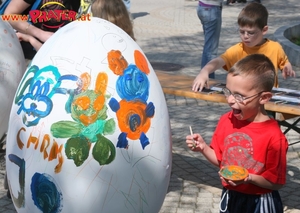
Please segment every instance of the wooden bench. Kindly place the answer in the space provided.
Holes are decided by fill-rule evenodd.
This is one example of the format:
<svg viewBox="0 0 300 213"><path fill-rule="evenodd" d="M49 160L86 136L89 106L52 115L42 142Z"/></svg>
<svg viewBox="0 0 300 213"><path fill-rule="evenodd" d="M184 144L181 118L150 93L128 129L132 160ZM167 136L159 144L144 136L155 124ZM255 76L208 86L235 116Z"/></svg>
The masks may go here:
<svg viewBox="0 0 300 213"><path fill-rule="evenodd" d="M225 97L221 92L206 90L202 92L195 92L191 90L194 77L183 75L178 75L169 73L162 71L155 71L158 78L162 87L164 93L166 94L191 98L199 99L207 101L223 103L228 103ZM300 105L285 104L284 102L279 102L271 101L265 104L265 110L276 113L276 119L281 126L287 127L284 133L286 134L289 130L293 129L300 134L300 129L296 126L299 121L300 123L300 118L297 119L291 124L285 120L298 117L300 117ZM224 82L217 81L213 80L210 80L210 87L217 85ZM300 141L290 144L291 145L300 142Z"/></svg>

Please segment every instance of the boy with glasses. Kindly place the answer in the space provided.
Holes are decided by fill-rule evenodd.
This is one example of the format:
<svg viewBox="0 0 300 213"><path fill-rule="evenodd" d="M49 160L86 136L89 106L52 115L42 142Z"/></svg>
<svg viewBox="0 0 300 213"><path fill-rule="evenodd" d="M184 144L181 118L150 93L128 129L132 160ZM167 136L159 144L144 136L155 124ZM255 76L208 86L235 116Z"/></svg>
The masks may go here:
<svg viewBox="0 0 300 213"><path fill-rule="evenodd" d="M207 65L203 67L198 75L195 79L192 86L192 90L196 92L200 90L201 91L205 85L208 86L209 74L214 72L214 71L223 67L225 70L229 70L236 62L248 55L257 53L264 54L269 57L273 64L275 68L276 77L275 78L274 86L278 88L278 79L277 74L279 68L282 72L282 75L285 80L288 76L295 77L295 73L284 51L279 43L268 39L264 38L264 35L266 35L268 28L267 24L268 18L268 12L264 5L254 2L248 4L243 8L238 17L239 32L242 42L235 45L226 50L222 55L210 61Z"/></svg>
<svg viewBox="0 0 300 213"><path fill-rule="evenodd" d="M243 58L234 65L229 71L227 76L226 87L224 91L228 103L232 110L223 115L220 119L215 131L210 145L207 145L199 133L186 136L186 145L193 151L201 152L206 158L210 162L221 169L226 166L230 166L234 165L244 167L248 172L248 176L241 180L237 181L232 181L224 178L220 175L223 187L222 198L220 202L220 212L231 213L283 213L283 206L278 191L286 182L286 154L288 147L287 139L280 129L276 120L270 118L264 108L264 104L268 102L272 96L271 92L275 79L275 70L273 65L269 58L262 54L253 54Z"/></svg>

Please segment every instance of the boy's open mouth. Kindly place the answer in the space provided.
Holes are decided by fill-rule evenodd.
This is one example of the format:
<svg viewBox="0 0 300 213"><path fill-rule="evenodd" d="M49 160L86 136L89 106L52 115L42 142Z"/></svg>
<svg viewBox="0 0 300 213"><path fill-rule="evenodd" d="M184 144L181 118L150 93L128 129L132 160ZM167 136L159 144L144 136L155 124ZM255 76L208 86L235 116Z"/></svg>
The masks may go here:
<svg viewBox="0 0 300 213"><path fill-rule="evenodd" d="M237 109L234 109L233 107L233 113L236 115L241 113L241 110Z"/></svg>

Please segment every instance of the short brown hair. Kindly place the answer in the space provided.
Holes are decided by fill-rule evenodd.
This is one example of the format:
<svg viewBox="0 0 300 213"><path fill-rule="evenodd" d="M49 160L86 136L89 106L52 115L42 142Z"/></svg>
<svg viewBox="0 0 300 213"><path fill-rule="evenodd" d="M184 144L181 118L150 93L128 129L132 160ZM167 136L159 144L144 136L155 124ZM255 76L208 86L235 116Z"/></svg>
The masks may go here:
<svg viewBox="0 0 300 213"><path fill-rule="evenodd" d="M270 59L266 56L262 54L253 54L245 57L234 64L228 72L234 76L240 75L245 76L250 76L254 77L253 87L255 87L263 91L271 91L273 87L276 75L274 66Z"/></svg>
<svg viewBox="0 0 300 213"><path fill-rule="evenodd" d="M246 26L252 27L255 26L262 30L266 25L267 27L268 19L268 12L265 6L259 3L253 2L248 4L243 8L238 17L238 25L243 27Z"/></svg>

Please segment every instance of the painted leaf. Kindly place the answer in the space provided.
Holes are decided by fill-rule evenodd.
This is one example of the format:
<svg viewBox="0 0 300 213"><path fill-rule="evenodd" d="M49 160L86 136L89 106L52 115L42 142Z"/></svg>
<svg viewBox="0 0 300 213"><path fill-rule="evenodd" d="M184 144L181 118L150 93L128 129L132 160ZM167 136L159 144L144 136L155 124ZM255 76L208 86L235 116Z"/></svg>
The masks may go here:
<svg viewBox="0 0 300 213"><path fill-rule="evenodd" d="M115 158L116 152L114 144L108 139L103 136L99 134L97 136L98 139L93 148L93 149L92 153L95 160L99 162L100 165L105 165L111 163Z"/></svg>
<svg viewBox="0 0 300 213"><path fill-rule="evenodd" d="M69 138L75 135L79 135L81 131L83 126L79 123L71 121L59 121L57 122L52 124L50 130L53 136L59 138Z"/></svg>
<svg viewBox="0 0 300 213"><path fill-rule="evenodd" d="M73 159L74 162L77 167L83 164L84 162L88 157L91 144L85 137L81 136L82 137L76 137L68 139L68 140L65 146L65 153L68 159Z"/></svg>

